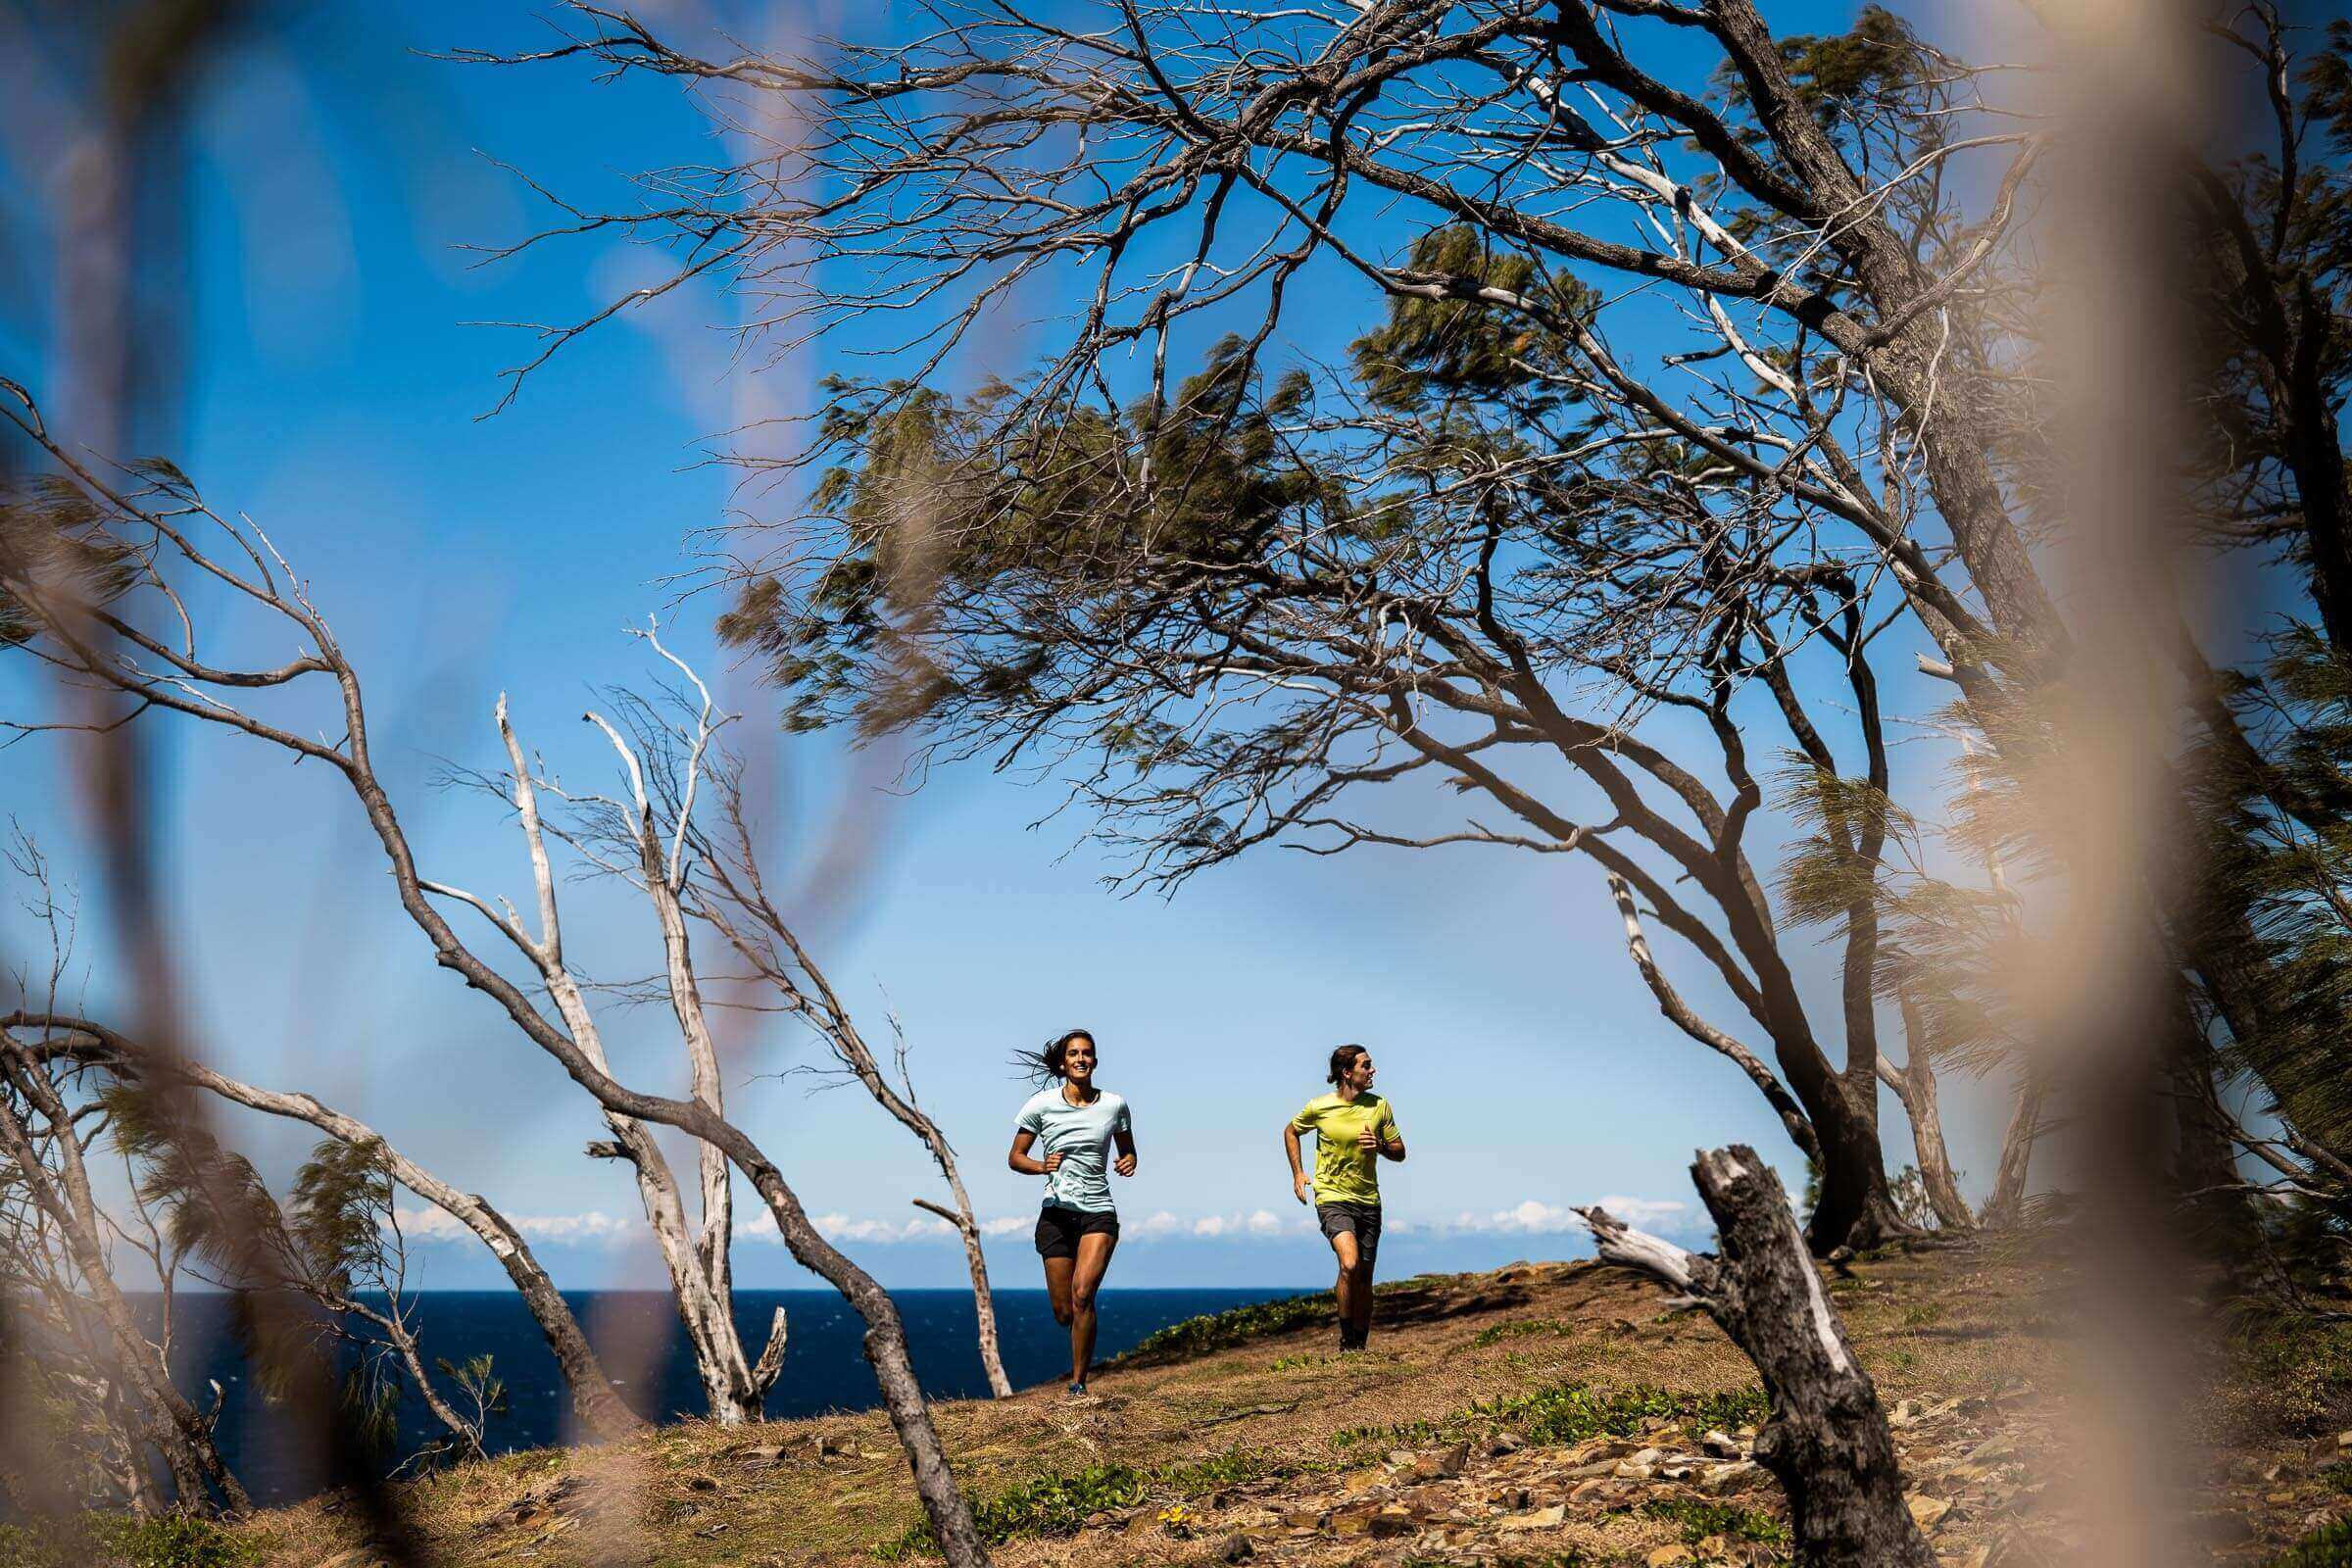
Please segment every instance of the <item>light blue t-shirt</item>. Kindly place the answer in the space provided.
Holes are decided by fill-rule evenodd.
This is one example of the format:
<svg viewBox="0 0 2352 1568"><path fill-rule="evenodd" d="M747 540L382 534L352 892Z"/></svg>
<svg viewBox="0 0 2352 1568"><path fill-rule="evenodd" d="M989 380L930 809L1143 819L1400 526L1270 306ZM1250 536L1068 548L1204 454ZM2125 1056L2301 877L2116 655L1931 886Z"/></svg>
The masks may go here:
<svg viewBox="0 0 2352 1568"><path fill-rule="evenodd" d="M1049 1153L1060 1152L1065 1158L1047 1178L1042 1206L1106 1213L1115 1209L1107 1180L1108 1152L1114 1134L1132 1131L1128 1103L1118 1095L1103 1091L1090 1103L1075 1106L1064 1098L1061 1085L1055 1084L1032 1096L1019 1110L1015 1127L1036 1135L1030 1155L1041 1160Z"/></svg>

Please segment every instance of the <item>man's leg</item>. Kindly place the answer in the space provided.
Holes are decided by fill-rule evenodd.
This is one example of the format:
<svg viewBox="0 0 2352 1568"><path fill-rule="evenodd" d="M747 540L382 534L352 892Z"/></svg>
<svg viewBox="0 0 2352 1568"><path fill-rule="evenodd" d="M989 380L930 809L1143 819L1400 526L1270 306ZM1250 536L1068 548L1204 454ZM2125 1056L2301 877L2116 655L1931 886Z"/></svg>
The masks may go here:
<svg viewBox="0 0 2352 1568"><path fill-rule="evenodd" d="M1366 1344L1373 1305L1373 1276L1380 1237L1381 1219L1376 1210L1372 1215L1359 1217L1356 1236L1357 1248L1356 1277L1352 1296L1353 1309L1349 1319L1354 1344L1359 1349Z"/></svg>
<svg viewBox="0 0 2352 1568"><path fill-rule="evenodd" d="M1335 1288L1341 1330L1341 1342L1343 1349L1352 1348L1357 1311L1357 1285L1360 1259L1355 1235L1342 1229L1329 1237L1339 1266Z"/></svg>
<svg viewBox="0 0 2352 1568"><path fill-rule="evenodd" d="M1350 1275L1351 1283L1345 1314L1355 1343L1360 1347L1367 1338L1373 1303L1373 1267L1371 1261L1360 1257Z"/></svg>
<svg viewBox="0 0 2352 1568"><path fill-rule="evenodd" d="M1068 1288L1069 1294L1073 1382L1083 1385L1089 1372L1098 1325L1096 1295L1117 1241L1114 1234L1096 1232L1080 1236L1074 1271Z"/></svg>

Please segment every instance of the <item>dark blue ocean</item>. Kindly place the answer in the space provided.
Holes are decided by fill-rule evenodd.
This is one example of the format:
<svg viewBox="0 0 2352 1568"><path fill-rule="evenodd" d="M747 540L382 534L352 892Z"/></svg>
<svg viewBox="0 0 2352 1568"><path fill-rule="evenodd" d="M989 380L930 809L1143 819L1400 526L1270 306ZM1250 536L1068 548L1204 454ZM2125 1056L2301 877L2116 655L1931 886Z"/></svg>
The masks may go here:
<svg viewBox="0 0 2352 1568"><path fill-rule="evenodd" d="M424 1354L457 1363L486 1352L507 1389L509 1412L493 1419L487 1438L498 1451L563 1443L567 1402L552 1356L519 1297L509 1291L420 1293L411 1298ZM180 1296L172 1359L183 1390L209 1406L208 1379L219 1379L227 1395L220 1432L226 1456L258 1502L298 1500L319 1485L314 1456L290 1451L265 1396L250 1378L231 1335L225 1297ZM766 1404L771 1419L876 1406L874 1378L860 1351L861 1319L831 1291L738 1291L735 1307L748 1353L758 1356L776 1306L786 1307L790 1331L785 1370ZM700 1390L668 1295L655 1292L585 1292L566 1296L622 1395L646 1416L663 1421L703 1413ZM912 1360L928 1393L939 1397L985 1396L988 1391L976 1348L974 1302L968 1290L905 1290L893 1292L907 1330ZM1118 1353L1157 1329L1188 1317L1296 1293L1290 1290L1130 1289L1101 1293L1098 1359ZM1068 1333L1054 1322L1043 1291L997 1291L1001 1349L1015 1387L1041 1383L1068 1370ZM435 1438L440 1431L412 1391L401 1405L401 1457Z"/></svg>

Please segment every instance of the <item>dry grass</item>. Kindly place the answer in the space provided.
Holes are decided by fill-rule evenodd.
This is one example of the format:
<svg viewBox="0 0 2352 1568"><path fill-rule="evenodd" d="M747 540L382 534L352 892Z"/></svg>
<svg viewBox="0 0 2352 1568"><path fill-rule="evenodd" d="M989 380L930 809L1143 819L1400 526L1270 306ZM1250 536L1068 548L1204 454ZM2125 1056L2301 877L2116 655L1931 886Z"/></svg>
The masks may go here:
<svg viewBox="0 0 2352 1568"><path fill-rule="evenodd" d="M1031 1390L1008 1400L945 1402L934 1410L967 1491L983 1497L1027 1480L1121 1463L1151 1477L1152 1511L1134 1533L1093 1528L1077 1539L1012 1539L995 1553L1008 1566L1209 1561L1215 1539L1175 1540L1155 1526L1156 1510L1185 1496L1170 1467L1214 1461L1194 1501L1203 1509L1236 1501L1281 1510L1286 1489L1334 1495L1376 1486L1390 1443L1375 1434L1342 1444L1341 1433L1425 1422L1459 1433L1469 1406L1569 1380L1605 1390L1648 1386L1694 1396L1754 1388L1752 1369L1702 1317L1662 1317L1653 1288L1596 1265L1536 1264L1484 1275L1424 1277L1385 1292L1372 1354L1332 1356L1328 1329L1293 1330L1188 1360L1111 1366L1097 1376L1095 1398L1066 1403L1055 1389ZM436 1475L409 1489L419 1527L440 1562L452 1565L736 1564L759 1568L865 1562L920 1519L887 1422L874 1412L733 1429L684 1422L616 1448L524 1452ZM1832 1294L1886 1399L1993 1394L2043 1378L2055 1359L2029 1268L1983 1252L1932 1252L1859 1265ZM359 1568L372 1560L347 1516L328 1498L265 1515L246 1528L270 1568ZM1542 1557L1581 1550L1592 1561L1631 1560L1680 1538L1676 1523L1623 1508L1567 1521L1542 1538ZM1285 1547L1285 1564L1357 1560L1366 1544L1340 1540Z"/></svg>

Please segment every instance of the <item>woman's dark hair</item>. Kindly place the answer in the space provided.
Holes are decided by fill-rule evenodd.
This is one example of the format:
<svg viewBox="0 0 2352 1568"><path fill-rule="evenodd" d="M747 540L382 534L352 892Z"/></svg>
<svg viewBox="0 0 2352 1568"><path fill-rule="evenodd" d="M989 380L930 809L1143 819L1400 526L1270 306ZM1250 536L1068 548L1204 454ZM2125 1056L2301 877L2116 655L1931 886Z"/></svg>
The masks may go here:
<svg viewBox="0 0 2352 1568"><path fill-rule="evenodd" d="M1066 1077L1066 1054L1071 1044L1081 1038L1096 1048L1099 1060L1099 1046L1091 1030L1078 1028L1066 1031L1037 1050L1015 1051L1012 1060L1015 1066L1033 1080L1043 1084Z"/></svg>
<svg viewBox="0 0 2352 1568"><path fill-rule="evenodd" d="M1331 1053L1326 1080L1337 1087L1359 1058L1368 1054L1367 1049L1358 1044L1347 1044L1337 1048Z"/></svg>

